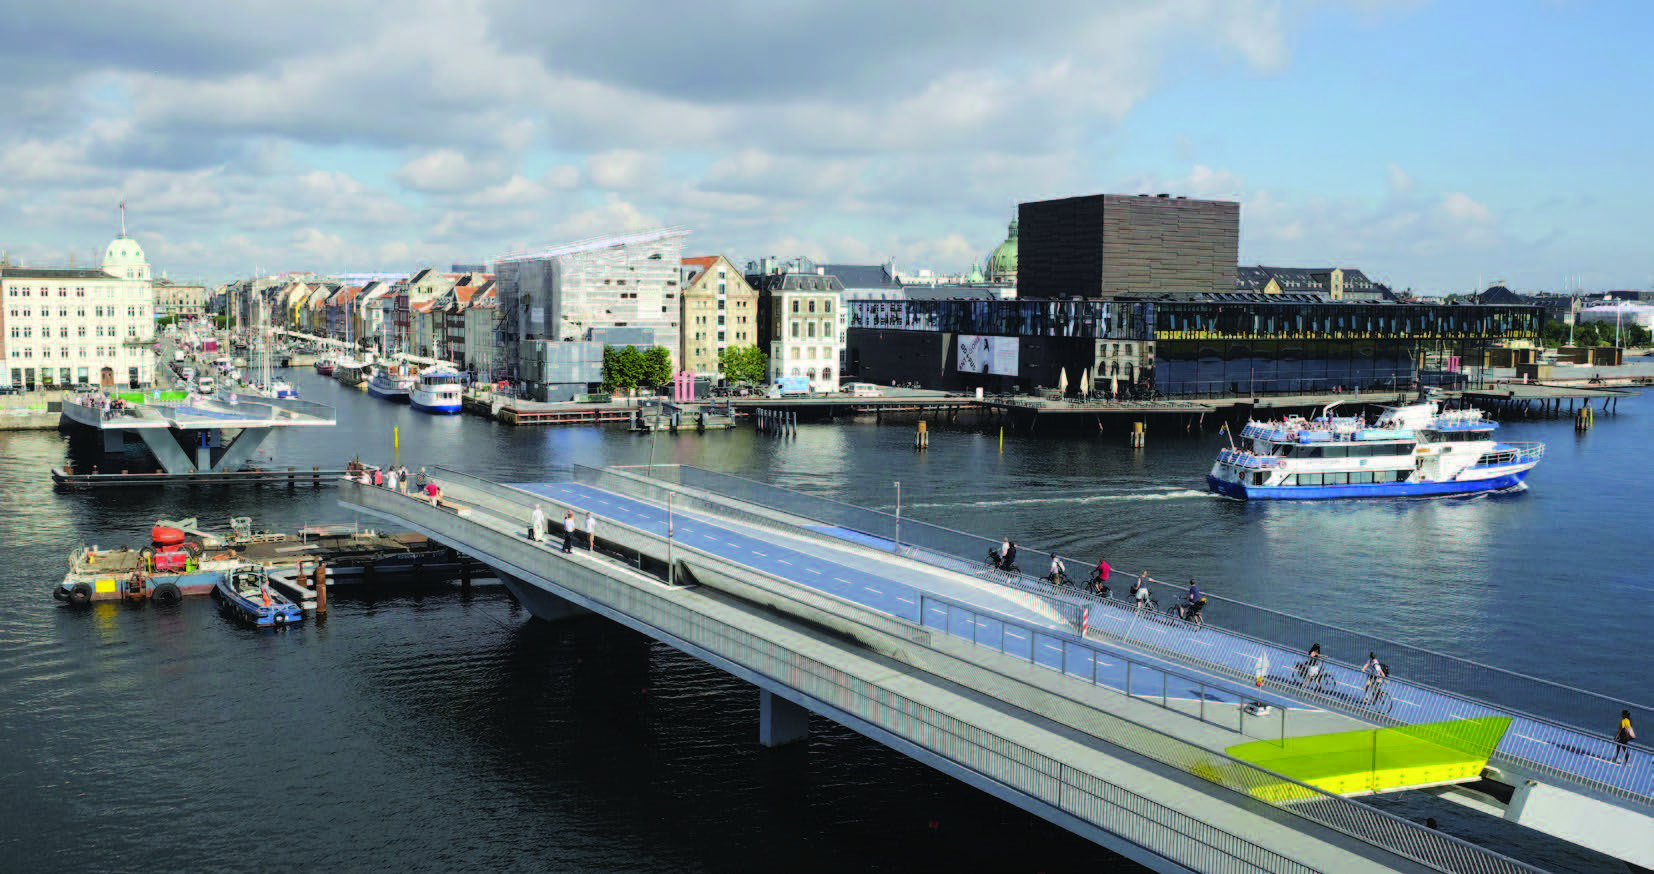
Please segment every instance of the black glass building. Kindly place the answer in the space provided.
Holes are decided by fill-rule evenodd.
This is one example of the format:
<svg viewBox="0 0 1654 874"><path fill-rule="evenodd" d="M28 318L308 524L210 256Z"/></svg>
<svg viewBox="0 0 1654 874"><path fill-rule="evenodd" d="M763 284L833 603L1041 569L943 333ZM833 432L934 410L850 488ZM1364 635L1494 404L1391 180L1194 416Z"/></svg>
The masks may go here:
<svg viewBox="0 0 1654 874"><path fill-rule="evenodd" d="M947 389L1026 390L1065 384L1077 391L1089 370L1093 387L1151 386L1167 395L1318 390L1416 381L1494 344L1538 338L1545 314L1540 307L1507 305L1478 306L1341 302L1326 300L1233 303L1196 300L1015 300L870 301L849 303L847 347L851 372L866 381L911 381Z"/></svg>

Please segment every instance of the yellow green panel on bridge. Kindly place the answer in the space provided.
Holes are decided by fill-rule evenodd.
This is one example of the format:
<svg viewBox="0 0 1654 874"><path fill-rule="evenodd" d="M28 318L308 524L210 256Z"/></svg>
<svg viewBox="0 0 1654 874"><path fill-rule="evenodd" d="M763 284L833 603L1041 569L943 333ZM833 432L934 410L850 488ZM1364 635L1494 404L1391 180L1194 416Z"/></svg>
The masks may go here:
<svg viewBox="0 0 1654 874"><path fill-rule="evenodd" d="M1287 738L1283 741L1256 741L1230 747L1225 751L1230 756L1325 791L1341 795L1366 794L1477 779L1512 721L1507 717L1480 718ZM1301 800L1313 794L1290 782L1250 786L1256 796L1275 802Z"/></svg>

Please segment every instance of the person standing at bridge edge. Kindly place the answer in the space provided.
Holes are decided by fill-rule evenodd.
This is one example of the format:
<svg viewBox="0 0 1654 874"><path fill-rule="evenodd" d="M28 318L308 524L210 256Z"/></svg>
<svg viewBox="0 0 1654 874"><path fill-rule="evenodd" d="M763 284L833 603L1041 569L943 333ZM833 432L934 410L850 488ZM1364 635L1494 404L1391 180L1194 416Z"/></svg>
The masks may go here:
<svg viewBox="0 0 1654 874"><path fill-rule="evenodd" d="M536 541L542 541L546 530L546 517L540 504L536 503L533 508L530 525L530 539Z"/></svg>
<svg viewBox="0 0 1654 874"><path fill-rule="evenodd" d="M564 522L564 537L562 547L562 553L573 553L573 539L575 531L575 521L573 509L566 511Z"/></svg>
<svg viewBox="0 0 1654 874"><path fill-rule="evenodd" d="M1612 762L1616 764L1630 764L1630 759L1629 743L1636 738L1629 710L1622 710L1620 721L1615 737L1616 748ZM1623 755L1624 762L1620 762Z"/></svg>
<svg viewBox="0 0 1654 874"><path fill-rule="evenodd" d="M594 516L591 511L587 511L585 519L585 526L588 539L588 549L595 552L595 533L597 524Z"/></svg>

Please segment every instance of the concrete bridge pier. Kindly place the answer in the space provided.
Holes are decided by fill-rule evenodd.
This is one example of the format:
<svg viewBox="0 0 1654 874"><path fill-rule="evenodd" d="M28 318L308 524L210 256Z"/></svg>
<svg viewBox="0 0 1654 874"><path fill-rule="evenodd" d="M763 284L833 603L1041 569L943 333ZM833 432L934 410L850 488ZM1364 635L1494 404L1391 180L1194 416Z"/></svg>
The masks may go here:
<svg viewBox="0 0 1654 874"><path fill-rule="evenodd" d="M512 575L496 567L491 566L493 571L515 598L536 617L549 621L585 614L591 612L582 607L536 586L527 583L520 578Z"/></svg>
<svg viewBox="0 0 1654 874"><path fill-rule="evenodd" d="M808 734L808 710L765 689L760 689L760 716L759 737L761 745L775 747L806 738Z"/></svg>

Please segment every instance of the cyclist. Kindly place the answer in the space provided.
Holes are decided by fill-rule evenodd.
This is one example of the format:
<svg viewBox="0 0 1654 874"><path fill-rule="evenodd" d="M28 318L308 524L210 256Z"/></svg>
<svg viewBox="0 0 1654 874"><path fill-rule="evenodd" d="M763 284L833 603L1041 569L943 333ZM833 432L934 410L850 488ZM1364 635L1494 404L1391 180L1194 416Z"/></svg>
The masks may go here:
<svg viewBox="0 0 1654 874"><path fill-rule="evenodd" d="M1381 690L1386 673L1376 657L1376 653L1370 651L1368 659L1361 671L1367 677L1363 691L1364 699L1368 697L1369 693Z"/></svg>
<svg viewBox="0 0 1654 874"><path fill-rule="evenodd" d="M1000 569L1008 573L1016 573L1020 570L1015 563L1016 554L1017 548L1015 543L1007 538L1005 542L1005 548L1002 554Z"/></svg>
<svg viewBox="0 0 1654 874"><path fill-rule="evenodd" d="M1111 591L1107 584L1112 569L1105 559L1100 558L1091 576L1090 583L1095 593L1104 598L1110 597Z"/></svg>
<svg viewBox="0 0 1654 874"><path fill-rule="evenodd" d="M1138 581L1133 584L1132 594L1136 604L1136 609L1139 613L1144 607L1149 606L1152 596L1148 584L1150 580L1145 571L1138 576Z"/></svg>
<svg viewBox="0 0 1654 874"><path fill-rule="evenodd" d="M1065 586L1069 581L1066 576L1064 564L1057 555L1053 553L1051 557L1051 563L1047 579L1055 586Z"/></svg>

